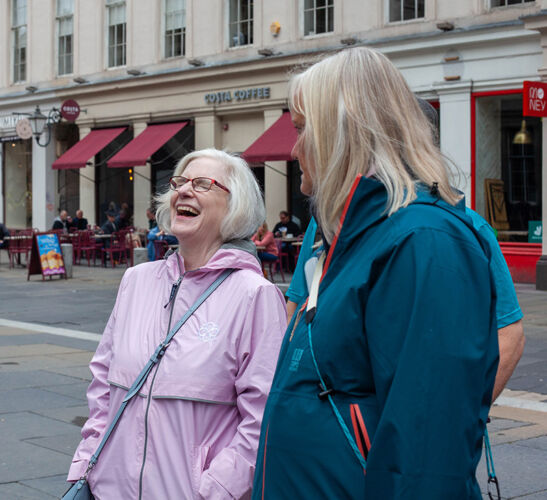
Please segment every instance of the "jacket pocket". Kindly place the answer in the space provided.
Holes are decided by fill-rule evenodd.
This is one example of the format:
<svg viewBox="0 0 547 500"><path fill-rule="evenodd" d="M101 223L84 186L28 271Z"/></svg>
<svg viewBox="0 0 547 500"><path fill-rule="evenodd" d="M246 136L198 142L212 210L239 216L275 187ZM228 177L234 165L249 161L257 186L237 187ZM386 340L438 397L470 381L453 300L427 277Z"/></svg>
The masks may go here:
<svg viewBox="0 0 547 500"><path fill-rule="evenodd" d="M193 490L194 492L198 492L200 487L201 477L204 471L208 467L207 461L210 448L209 446L194 446L192 450L192 468Z"/></svg>
<svg viewBox="0 0 547 500"><path fill-rule="evenodd" d="M358 404L350 404L350 412L353 428L355 440L361 454L366 461L368 457L368 453L370 449L370 440L360 408Z"/></svg>

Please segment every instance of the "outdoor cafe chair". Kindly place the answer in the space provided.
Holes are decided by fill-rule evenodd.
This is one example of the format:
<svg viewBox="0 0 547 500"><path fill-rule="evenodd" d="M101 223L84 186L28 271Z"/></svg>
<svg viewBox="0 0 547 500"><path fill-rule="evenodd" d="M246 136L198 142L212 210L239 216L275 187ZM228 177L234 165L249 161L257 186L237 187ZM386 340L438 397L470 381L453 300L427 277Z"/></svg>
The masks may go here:
<svg viewBox="0 0 547 500"><path fill-rule="evenodd" d="M110 244L101 250L102 261L102 265L105 266L105 260L107 255L109 256L113 269L115 266L115 261L120 263L124 262L129 266L129 262L127 258L127 253L129 249L127 245L127 231L120 231L112 234Z"/></svg>
<svg viewBox="0 0 547 500"><path fill-rule="evenodd" d="M164 240L157 239L153 241L155 256L155 260L160 260L162 259L169 248L168 241Z"/></svg>
<svg viewBox="0 0 547 500"><path fill-rule="evenodd" d="M81 260L81 256L84 252L88 262L88 268L90 265L90 260L93 256L93 261L95 266L97 252L100 252L102 248L102 244L96 242L95 240L93 231L83 230L84 231L79 231L73 242L74 256L74 264L80 264Z"/></svg>
<svg viewBox="0 0 547 500"><path fill-rule="evenodd" d="M21 255L25 255L27 268L30 260L30 254L32 249L33 233L33 229L25 229L17 231L10 231L10 238L8 241L8 249L9 265L10 269L14 267L14 262L16 259L20 263Z"/></svg>
<svg viewBox="0 0 547 500"><path fill-rule="evenodd" d="M269 272L272 282L276 268L278 269L282 279L283 283L285 283L285 280L282 266L281 255L281 249L282 243L280 239L275 239L275 243L278 251L278 255L275 261L268 262L269 268Z"/></svg>

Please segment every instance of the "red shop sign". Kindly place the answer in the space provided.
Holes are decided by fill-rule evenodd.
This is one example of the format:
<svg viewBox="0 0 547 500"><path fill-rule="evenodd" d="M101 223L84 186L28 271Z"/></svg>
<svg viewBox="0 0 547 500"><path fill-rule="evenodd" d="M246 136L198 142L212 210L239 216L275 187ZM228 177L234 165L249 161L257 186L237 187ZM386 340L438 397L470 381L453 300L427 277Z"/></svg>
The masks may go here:
<svg viewBox="0 0 547 500"><path fill-rule="evenodd" d="M523 81L523 116L530 116L543 117L547 116L547 84L534 81Z"/></svg>
<svg viewBox="0 0 547 500"><path fill-rule="evenodd" d="M78 117L80 113L80 105L74 100L70 99L63 102L60 112L62 117L68 121L74 122Z"/></svg>

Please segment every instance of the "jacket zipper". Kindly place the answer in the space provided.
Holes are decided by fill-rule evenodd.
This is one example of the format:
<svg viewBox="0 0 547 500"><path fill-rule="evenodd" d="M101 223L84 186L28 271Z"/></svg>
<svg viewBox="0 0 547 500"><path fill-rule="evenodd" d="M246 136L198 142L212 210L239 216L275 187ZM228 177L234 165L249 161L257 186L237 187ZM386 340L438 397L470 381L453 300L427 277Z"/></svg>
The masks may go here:
<svg viewBox="0 0 547 500"><path fill-rule="evenodd" d="M142 492L144 468L145 467L147 451L148 433L148 416L151 403L153 386L158 372L159 366L163 358L163 356L157 364L155 370L150 386L147 397L147 404L144 419L145 430L143 454L142 463L139 478L139 500L142 500ZM168 303L163 307L165 308L171 304L168 324L167 335L169 334L171 327L175 300L179 290L181 282L186 273L180 275L177 281L172 286L172 287ZM177 262L179 265L179 272L180 270L180 263L177 258Z"/></svg>

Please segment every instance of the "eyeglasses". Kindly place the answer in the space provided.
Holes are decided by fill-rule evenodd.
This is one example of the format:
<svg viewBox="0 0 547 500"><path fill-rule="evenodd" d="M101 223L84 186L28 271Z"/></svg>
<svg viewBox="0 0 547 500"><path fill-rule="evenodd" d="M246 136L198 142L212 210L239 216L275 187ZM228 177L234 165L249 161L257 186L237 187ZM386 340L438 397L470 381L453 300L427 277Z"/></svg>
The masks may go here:
<svg viewBox="0 0 547 500"><path fill-rule="evenodd" d="M190 181L192 185L193 190L197 192L207 192L211 189L214 184L228 193L230 193L229 189L217 181L213 179L204 177L197 177L193 179L188 178L183 176L174 176L169 179L169 185L172 190L177 190Z"/></svg>

